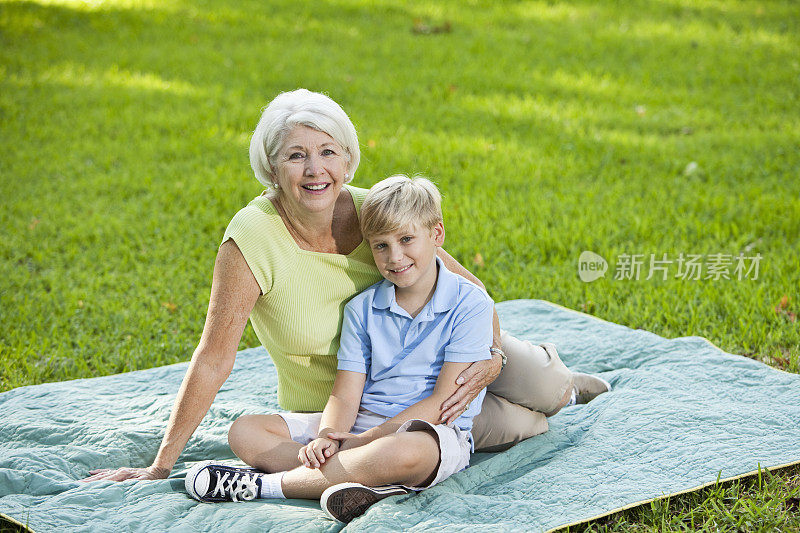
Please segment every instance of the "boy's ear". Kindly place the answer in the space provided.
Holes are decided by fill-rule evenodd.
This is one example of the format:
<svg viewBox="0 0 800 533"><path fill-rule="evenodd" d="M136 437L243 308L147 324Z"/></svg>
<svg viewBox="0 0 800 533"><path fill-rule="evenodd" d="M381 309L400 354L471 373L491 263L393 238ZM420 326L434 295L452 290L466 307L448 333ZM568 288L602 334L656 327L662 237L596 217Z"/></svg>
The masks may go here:
<svg viewBox="0 0 800 533"><path fill-rule="evenodd" d="M431 230L431 233L435 246L439 247L443 246L445 236L445 232L444 227L442 222L438 222Z"/></svg>

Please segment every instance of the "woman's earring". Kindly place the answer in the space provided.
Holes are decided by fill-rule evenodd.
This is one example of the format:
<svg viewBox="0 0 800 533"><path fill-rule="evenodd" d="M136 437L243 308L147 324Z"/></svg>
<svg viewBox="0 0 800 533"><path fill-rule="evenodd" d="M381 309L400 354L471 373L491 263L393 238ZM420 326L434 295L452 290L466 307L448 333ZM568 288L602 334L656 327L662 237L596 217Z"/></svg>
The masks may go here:
<svg viewBox="0 0 800 533"><path fill-rule="evenodd" d="M344 175L344 179L346 180L350 178L349 173L345 173Z"/></svg>

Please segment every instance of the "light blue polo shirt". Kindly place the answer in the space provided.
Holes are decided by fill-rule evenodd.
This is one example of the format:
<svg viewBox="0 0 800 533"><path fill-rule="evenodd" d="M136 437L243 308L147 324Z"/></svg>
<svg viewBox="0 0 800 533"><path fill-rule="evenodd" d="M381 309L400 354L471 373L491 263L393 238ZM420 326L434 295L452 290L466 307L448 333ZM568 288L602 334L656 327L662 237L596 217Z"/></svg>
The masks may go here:
<svg viewBox="0 0 800 533"><path fill-rule="evenodd" d="M436 287L432 298L414 319L395 301L395 285L386 280L373 285L354 297L345 308L338 359L338 369L366 374L366 381L360 407L384 416L392 417L431 394L444 362L473 362L491 358L493 302L484 291L466 279L448 270L437 256L438 274ZM485 392L485 388L456 421L456 425L468 433L472 426L472 418L479 413Z"/></svg>

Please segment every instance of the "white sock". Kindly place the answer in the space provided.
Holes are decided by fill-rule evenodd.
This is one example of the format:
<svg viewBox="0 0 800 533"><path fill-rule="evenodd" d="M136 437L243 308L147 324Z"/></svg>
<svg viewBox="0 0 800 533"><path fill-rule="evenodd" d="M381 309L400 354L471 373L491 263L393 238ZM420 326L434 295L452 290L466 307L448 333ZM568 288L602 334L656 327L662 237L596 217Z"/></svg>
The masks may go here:
<svg viewBox="0 0 800 533"><path fill-rule="evenodd" d="M576 392L577 392L575 387L573 386L570 399L566 405L567 406L571 406L576 405L577 401Z"/></svg>
<svg viewBox="0 0 800 533"><path fill-rule="evenodd" d="M281 486L283 475L284 477L285 472L278 472L280 473L264 474L260 475L261 483L259 498L276 498L285 499Z"/></svg>

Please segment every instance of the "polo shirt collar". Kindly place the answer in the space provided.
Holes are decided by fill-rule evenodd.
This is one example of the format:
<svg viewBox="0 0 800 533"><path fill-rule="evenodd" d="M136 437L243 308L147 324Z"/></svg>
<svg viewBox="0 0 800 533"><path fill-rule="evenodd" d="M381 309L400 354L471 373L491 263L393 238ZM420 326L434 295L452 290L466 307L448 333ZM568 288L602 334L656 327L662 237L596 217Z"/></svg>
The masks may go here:
<svg viewBox="0 0 800 533"><path fill-rule="evenodd" d="M451 310L458 302L458 280L457 275L448 270L441 259L437 255L436 259L439 269L436 289L430 303L433 311L437 313L445 312Z"/></svg>
<svg viewBox="0 0 800 533"><path fill-rule="evenodd" d="M449 311L457 304L458 298L458 280L457 275L449 271L445 266L442 260L437 255L436 260L439 268L436 288L432 298L429 303L433 312L438 313ZM397 307L395 295L395 285L385 278L377 288L373 298L372 307L378 309L389 309L393 307Z"/></svg>
<svg viewBox="0 0 800 533"><path fill-rule="evenodd" d="M372 307L378 309L388 309L395 300L395 285L384 278L377 288L372 303Z"/></svg>

